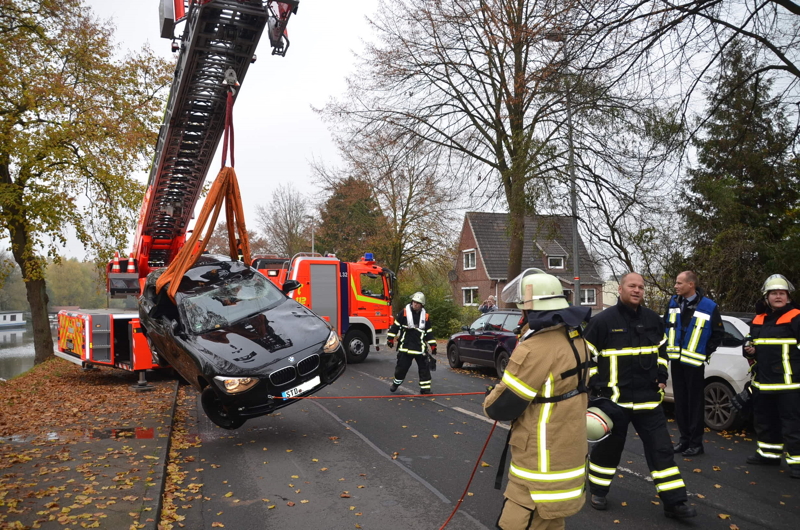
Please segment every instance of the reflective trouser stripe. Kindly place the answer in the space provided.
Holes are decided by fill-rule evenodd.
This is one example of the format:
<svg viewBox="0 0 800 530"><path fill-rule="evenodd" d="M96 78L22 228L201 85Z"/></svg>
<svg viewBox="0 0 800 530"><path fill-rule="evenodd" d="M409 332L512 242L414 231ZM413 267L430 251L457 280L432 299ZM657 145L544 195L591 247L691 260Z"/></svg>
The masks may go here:
<svg viewBox="0 0 800 530"><path fill-rule="evenodd" d="M673 481L665 483L660 484L656 484L656 488L658 492L666 491L683 487L686 487L682 479L678 479Z"/></svg>
<svg viewBox="0 0 800 530"><path fill-rule="evenodd" d="M616 473L616 468L606 468L593 463L590 460L589 465L589 472L588 477L590 482L602 486L610 486L615 473Z"/></svg>
<svg viewBox="0 0 800 530"><path fill-rule="evenodd" d="M579 497L583 494L584 488L582 484L579 488L567 490L553 491L530 491L531 498L535 502L555 502L574 499Z"/></svg>
<svg viewBox="0 0 800 530"><path fill-rule="evenodd" d="M774 453L765 451L759 448L757 451L758 454L766 458L779 459L781 458L781 453Z"/></svg>
<svg viewBox="0 0 800 530"><path fill-rule="evenodd" d="M757 453L766 458L780 459L784 448L784 444L780 443L776 444L761 442L757 442L758 447Z"/></svg>
<svg viewBox="0 0 800 530"><path fill-rule="evenodd" d="M425 389L430 389L431 387L431 380L426 380L428 381L419 381L419 384L420 388Z"/></svg>
<svg viewBox="0 0 800 530"><path fill-rule="evenodd" d="M395 378L394 381L393 379L394 384L400 385L403 381L404 380L399 380Z"/></svg>
<svg viewBox="0 0 800 530"><path fill-rule="evenodd" d="M676 475L679 475L679 471L677 467L674 467L659 471L652 471L651 474L654 479L660 479L665 478Z"/></svg>
<svg viewBox="0 0 800 530"><path fill-rule="evenodd" d="M787 464L792 465L800 465L800 455L791 455L787 454L786 457Z"/></svg>

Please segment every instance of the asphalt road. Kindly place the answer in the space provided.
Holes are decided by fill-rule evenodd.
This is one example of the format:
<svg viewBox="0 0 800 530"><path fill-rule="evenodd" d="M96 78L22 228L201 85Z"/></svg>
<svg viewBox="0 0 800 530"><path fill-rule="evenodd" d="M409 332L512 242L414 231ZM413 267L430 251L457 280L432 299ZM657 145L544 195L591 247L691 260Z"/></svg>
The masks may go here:
<svg viewBox="0 0 800 530"><path fill-rule="evenodd" d="M351 365L337 383L317 396L392 396L386 399L306 400L283 409L277 414L249 421L235 432L218 429L198 409L195 429L203 442L196 455L197 470L188 477L192 483L202 483L202 498L193 500L185 528L223 528L241 530L272 528L335 529L438 529L446 521L462 494L494 422L482 417L482 395L423 398L402 396L418 392L415 364L397 395L388 391L394 364L394 355L373 352L363 364ZM753 433L733 435L707 432L704 456L676 459L699 517L684 522L666 519L647 470L638 436L632 430L609 497L609 511L597 512L588 505L566 523L570 529L616 528L800 529L800 480L791 480L785 462L780 469L744 465L745 458L756 450ZM502 492L494 489L495 475L508 430L499 423L481 460L490 466L479 465L465 499L447 529L493 529L502 504ZM445 356L439 356L439 370L433 373L433 393L481 392L496 381L488 368L450 369L442 365Z"/></svg>

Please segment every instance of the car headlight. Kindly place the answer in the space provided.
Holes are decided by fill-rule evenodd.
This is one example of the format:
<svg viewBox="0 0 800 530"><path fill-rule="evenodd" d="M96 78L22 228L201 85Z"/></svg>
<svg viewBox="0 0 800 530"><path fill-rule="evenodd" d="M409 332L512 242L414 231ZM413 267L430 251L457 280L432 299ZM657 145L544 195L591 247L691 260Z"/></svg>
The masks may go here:
<svg viewBox="0 0 800 530"><path fill-rule="evenodd" d="M226 393L230 394L234 394L242 392L251 388L258 383L258 379L247 377L235 377L215 376L215 379Z"/></svg>
<svg viewBox="0 0 800 530"><path fill-rule="evenodd" d="M331 331L329 336L322 350L326 353L332 353L338 349L340 345L340 341L338 336L335 331Z"/></svg>

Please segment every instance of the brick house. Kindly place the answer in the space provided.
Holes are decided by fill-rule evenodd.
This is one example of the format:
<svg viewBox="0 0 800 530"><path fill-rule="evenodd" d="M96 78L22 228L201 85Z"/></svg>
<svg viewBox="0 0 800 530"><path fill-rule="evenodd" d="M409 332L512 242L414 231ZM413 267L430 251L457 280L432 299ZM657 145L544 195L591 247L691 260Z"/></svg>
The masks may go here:
<svg viewBox="0 0 800 530"><path fill-rule="evenodd" d="M466 212L459 241L455 269L449 274L454 301L460 306L478 306L490 295L494 295L501 307L500 294L507 281L507 275L510 238L508 231L508 213ZM570 301L572 301L573 279L572 255L573 241L572 218L567 216L535 216L525 218L525 235L522 262L522 269L536 267L559 278ZM603 309L603 282L595 264L582 242L579 238L580 269L582 305L591 307L595 313Z"/></svg>

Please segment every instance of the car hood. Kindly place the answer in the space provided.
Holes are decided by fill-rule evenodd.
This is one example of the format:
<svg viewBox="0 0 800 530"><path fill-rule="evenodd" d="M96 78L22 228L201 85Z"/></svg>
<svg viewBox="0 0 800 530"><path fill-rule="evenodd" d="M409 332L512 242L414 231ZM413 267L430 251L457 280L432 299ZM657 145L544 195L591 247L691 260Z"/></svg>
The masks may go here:
<svg viewBox="0 0 800 530"><path fill-rule="evenodd" d="M324 321L308 309L291 299L287 299L278 306L244 319L222 329L218 329L195 336L192 341L206 362L214 366L218 373L232 376L241 373L255 376L259 371L272 372L272 366L289 357L318 352L330 334L330 328Z"/></svg>

